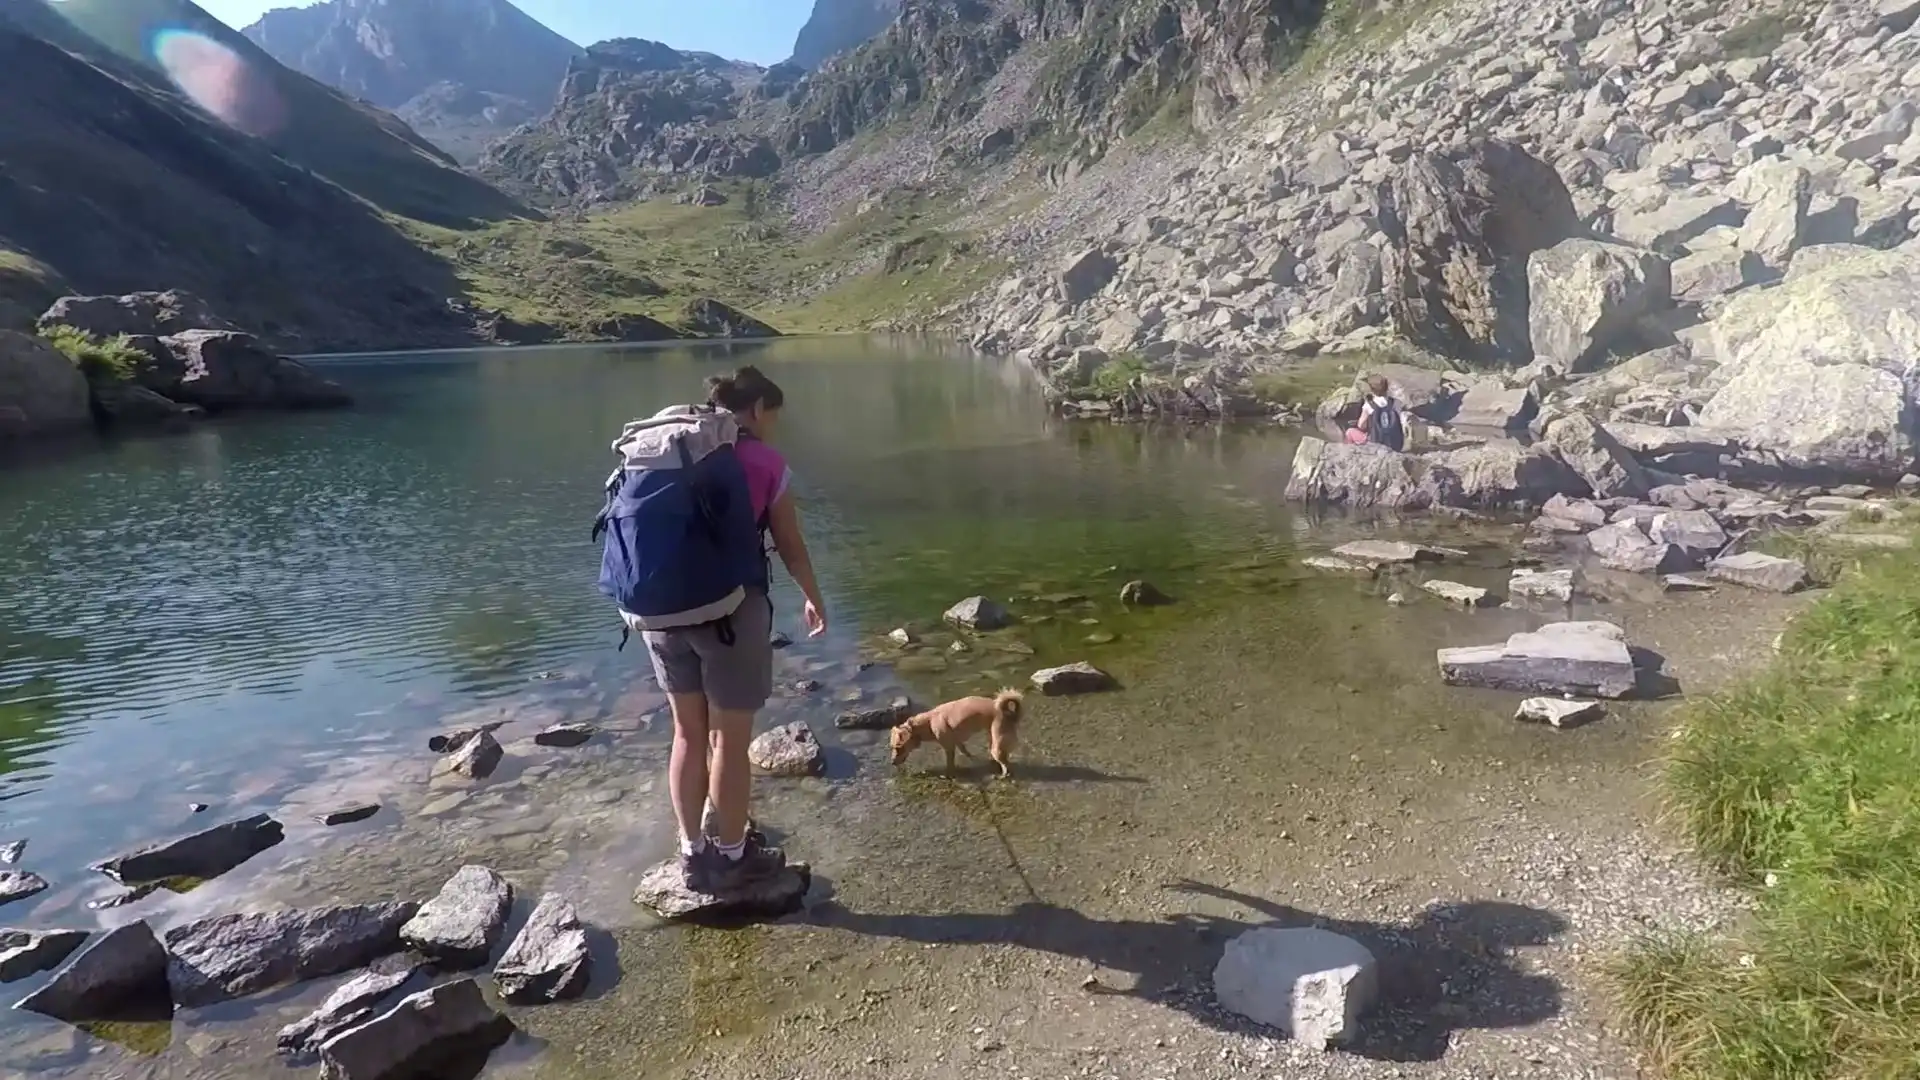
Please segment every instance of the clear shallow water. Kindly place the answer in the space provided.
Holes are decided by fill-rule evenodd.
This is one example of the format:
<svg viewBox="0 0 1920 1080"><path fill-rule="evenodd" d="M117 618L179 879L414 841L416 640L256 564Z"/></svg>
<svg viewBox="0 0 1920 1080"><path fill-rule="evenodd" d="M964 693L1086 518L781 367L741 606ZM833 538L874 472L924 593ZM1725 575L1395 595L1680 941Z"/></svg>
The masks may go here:
<svg viewBox="0 0 1920 1080"><path fill-rule="evenodd" d="M1291 517L1278 504L1292 442L1282 433L1053 424L1022 368L873 339L815 339L756 348L523 350L330 362L361 400L353 412L221 422L184 437L119 442L0 476L0 754L0 839L31 839L23 865L53 880L51 891L0 912L8 925L87 925L146 916L159 924L246 905L426 895L461 861L486 861L523 884L566 891L592 923L619 934L618 963L645 978L603 976L593 1004L530 1018L565 1053L534 1055L543 1076L620 1075L643 1054L671 1060L688 1040L749 1030L808 983L858 987L858 972L814 977L817 954L748 936L652 935L628 898L635 875L668 848L661 699L595 589L590 525L619 423L695 393L704 375L751 359L783 384L790 402L777 439L792 460L834 630L782 652L781 679L818 678L819 691L783 693L763 720L810 719L833 750L826 779L761 784L759 810L820 873L818 891L911 911L950 905L991 911L1042 889L1066 902L1096 891L1076 862L1166 858L1174 838L1224 813L1259 813L1299 794L1299 778L1348 767L1353 731L1377 754L1417 765L1513 749L1504 716L1444 735L1432 699L1432 647L1501 636L1528 616L1379 607L1385 586L1300 572L1295 548L1335 542L1343 530ZM910 692L922 701L1022 681L1033 668L1076 658L1107 665L1135 689L1078 702L1045 702L1017 765L1022 783L993 791L889 775L872 734L836 736L829 718L846 704ZM289 842L214 883L100 913L86 904L116 890L86 865L126 848L259 810L288 822ZM478 719L508 719L509 760L488 783L468 789L429 779L428 732ZM151 1076L255 1076L272 1053L245 1042L284 1019L251 1006L197 1015L243 1045L229 1055L161 1055ZM945 606L979 592L1013 600L1022 626L957 653L937 624ZM0 1051L11 1035L58 1052L0 1059L73 1069L101 1044L0 1013ZM580 751L539 751L520 740L561 718L599 724L604 734ZM1181 600L1171 608L1125 612L1114 597L1130 577L1150 578ZM387 807L365 825L322 830L309 815L363 797ZM1140 843L1111 853L1058 840L1118 819ZM902 654L882 639L904 622L930 644ZM798 638L796 597L783 590L778 620ZM1497 558L1449 577L1500 577Z"/></svg>

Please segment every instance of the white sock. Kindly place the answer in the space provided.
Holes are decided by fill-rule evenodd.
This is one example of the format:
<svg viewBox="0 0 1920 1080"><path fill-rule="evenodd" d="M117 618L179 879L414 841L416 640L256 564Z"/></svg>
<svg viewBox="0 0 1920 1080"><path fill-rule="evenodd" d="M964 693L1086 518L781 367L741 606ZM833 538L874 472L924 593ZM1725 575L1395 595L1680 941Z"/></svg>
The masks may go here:
<svg viewBox="0 0 1920 1080"><path fill-rule="evenodd" d="M745 856L747 842L744 837L739 843L732 845L721 844L716 841L715 846L729 861L736 862L741 860Z"/></svg>
<svg viewBox="0 0 1920 1080"><path fill-rule="evenodd" d="M680 853L685 857L695 856L703 852L708 844L704 836L697 836L692 838L682 838L680 842Z"/></svg>

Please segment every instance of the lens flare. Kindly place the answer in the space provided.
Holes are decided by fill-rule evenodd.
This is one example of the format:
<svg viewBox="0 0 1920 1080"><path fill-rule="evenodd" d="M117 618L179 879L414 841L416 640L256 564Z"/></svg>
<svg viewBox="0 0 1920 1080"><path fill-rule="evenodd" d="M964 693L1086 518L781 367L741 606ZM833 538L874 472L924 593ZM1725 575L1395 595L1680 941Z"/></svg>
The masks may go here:
<svg viewBox="0 0 1920 1080"><path fill-rule="evenodd" d="M152 52L161 69L188 98L231 128L256 137L269 137L284 128L287 108L273 84L234 49L198 31L181 28L170 28L157 31L152 38Z"/></svg>

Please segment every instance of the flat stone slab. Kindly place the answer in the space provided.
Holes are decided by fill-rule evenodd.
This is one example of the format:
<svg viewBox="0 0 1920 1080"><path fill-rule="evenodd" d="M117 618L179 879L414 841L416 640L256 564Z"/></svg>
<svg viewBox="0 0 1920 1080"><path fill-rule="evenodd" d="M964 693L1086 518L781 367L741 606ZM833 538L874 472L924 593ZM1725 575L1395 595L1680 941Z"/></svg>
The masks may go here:
<svg viewBox="0 0 1920 1080"><path fill-rule="evenodd" d="M1713 591L1716 587L1712 581L1694 575L1671 574L1660 577L1660 582L1664 591L1680 593Z"/></svg>
<svg viewBox="0 0 1920 1080"><path fill-rule="evenodd" d="M635 902L649 908L662 917L672 919L711 918L777 918L798 910L811 883L811 869L805 863L788 863L782 872L756 881L743 889L722 895L700 892L690 888L677 857L655 865L643 875L634 895Z"/></svg>
<svg viewBox="0 0 1920 1080"><path fill-rule="evenodd" d="M489 1005L477 981L468 977L407 996L387 1012L330 1037L320 1046L321 1080L377 1080L475 1074L479 1069L472 1068L513 1035L513 1024Z"/></svg>
<svg viewBox="0 0 1920 1080"><path fill-rule="evenodd" d="M164 936L171 958L168 973L177 1003L190 1007L215 1003L295 982L341 974L401 949L400 929L419 909L414 902L385 903L221 915L174 927Z"/></svg>
<svg viewBox="0 0 1920 1080"><path fill-rule="evenodd" d="M321 1045L334 1035L357 1025L369 1018L382 1001L412 978L422 968L416 961L406 960L385 968L362 972L335 989L311 1014L280 1029L277 1038L278 1052L297 1058L305 1058L317 1054Z"/></svg>
<svg viewBox="0 0 1920 1080"><path fill-rule="evenodd" d="M1373 567L1398 564L1407 564L1440 561L1449 550L1409 542L1397 541L1363 540L1348 543L1332 550L1334 556Z"/></svg>
<svg viewBox="0 0 1920 1080"><path fill-rule="evenodd" d="M1810 585L1810 575L1801 561L1754 552L1747 552L1716 559L1708 563L1707 572L1712 579L1758 590L1785 594L1799 591Z"/></svg>
<svg viewBox="0 0 1920 1080"><path fill-rule="evenodd" d="M591 975L591 957L585 931L573 905L558 894L544 894L527 921L492 972L502 998L513 1005L548 1003L577 998L586 991Z"/></svg>
<svg viewBox="0 0 1920 1080"><path fill-rule="evenodd" d="M1510 577L1508 587L1509 595L1517 599L1563 603L1571 603L1575 591L1575 572L1571 569L1536 570L1532 569L1515 569Z"/></svg>
<svg viewBox="0 0 1920 1080"><path fill-rule="evenodd" d="M1339 573L1374 574L1378 569L1376 565L1334 556L1310 556L1301 560L1302 565L1314 569Z"/></svg>
<svg viewBox="0 0 1920 1080"><path fill-rule="evenodd" d="M1287 1035L1302 1044L1320 1050L1352 1041L1357 1034L1361 1018L1378 996L1378 967L1372 952L1358 941L1320 928L1261 928L1248 931L1228 942L1211 978L1216 998L1222 1007Z"/></svg>
<svg viewBox="0 0 1920 1080"><path fill-rule="evenodd" d="M1590 723L1605 715L1604 703L1598 701L1544 697L1535 697L1524 700L1515 714L1515 720L1536 723L1544 723L1556 728L1570 728Z"/></svg>
<svg viewBox="0 0 1920 1080"><path fill-rule="evenodd" d="M1615 699L1629 696L1637 686L1637 675L1623 630L1609 622L1554 622L1535 631L1514 634L1502 645L1438 649L1437 660L1443 680L1450 685L1506 690L1539 694L1568 694Z"/></svg>
<svg viewBox="0 0 1920 1080"><path fill-rule="evenodd" d="M7 929L0 931L0 983L17 981L59 965L85 941L90 932L82 930L62 930L36 931Z"/></svg>
<svg viewBox="0 0 1920 1080"><path fill-rule="evenodd" d="M496 872L482 865L464 865L399 929L399 939L433 959L438 964L457 970L465 970L484 964L503 935L513 898L513 886Z"/></svg>
<svg viewBox="0 0 1920 1080"><path fill-rule="evenodd" d="M122 884L134 885L177 878L214 878L231 870L258 854L280 843L285 838L282 824L264 813L248 818L226 823L96 864L93 868Z"/></svg>
<svg viewBox="0 0 1920 1080"><path fill-rule="evenodd" d="M1429 580L1421 584L1423 590L1451 604L1466 608L1476 608L1495 605L1499 601L1486 589L1444 580Z"/></svg>
<svg viewBox="0 0 1920 1080"><path fill-rule="evenodd" d="M1089 663L1077 662L1072 664L1035 671L1031 677L1031 684L1046 696L1064 696L1113 690L1119 685L1113 676Z"/></svg>
<svg viewBox="0 0 1920 1080"><path fill-rule="evenodd" d="M76 1024L112 1018L128 1004L167 1000L169 982L168 955L147 924L143 920L112 929L98 937L39 989L17 1003L15 1007Z"/></svg>

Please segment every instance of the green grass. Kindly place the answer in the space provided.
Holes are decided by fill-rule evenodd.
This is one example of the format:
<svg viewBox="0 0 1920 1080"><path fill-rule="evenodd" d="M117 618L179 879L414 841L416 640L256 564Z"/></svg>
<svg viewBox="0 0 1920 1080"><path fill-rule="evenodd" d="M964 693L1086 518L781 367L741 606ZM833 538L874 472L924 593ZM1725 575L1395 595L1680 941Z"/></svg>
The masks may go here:
<svg viewBox="0 0 1920 1080"><path fill-rule="evenodd" d="M1744 686L1695 705L1685 715L1663 776L1673 812L1701 853L1724 872L1756 889L1758 909L1737 937L1727 940L1667 936L1643 941L1612 967L1625 1019L1667 1074L1680 1080L1894 1080L1920 1071L1920 757L1920 561L1909 552L1865 553L1852 550L1833 590L1793 622L1772 668Z"/></svg>
<svg viewBox="0 0 1920 1080"><path fill-rule="evenodd" d="M56 299L67 291L67 284L51 267L23 253L0 246L0 328L31 332L38 318Z"/></svg>
<svg viewBox="0 0 1920 1080"><path fill-rule="evenodd" d="M1254 376L1250 389L1259 400L1272 405L1300 407L1313 410L1333 392L1353 385L1358 375L1384 364L1416 364L1419 358L1386 349L1363 348L1307 358L1285 368Z"/></svg>
<svg viewBox="0 0 1920 1080"><path fill-rule="evenodd" d="M124 334L105 339L98 338L86 331L69 325L56 325L44 329L40 335L62 353L91 380L97 382L122 382L132 380L148 362L146 354L131 344L131 339Z"/></svg>

